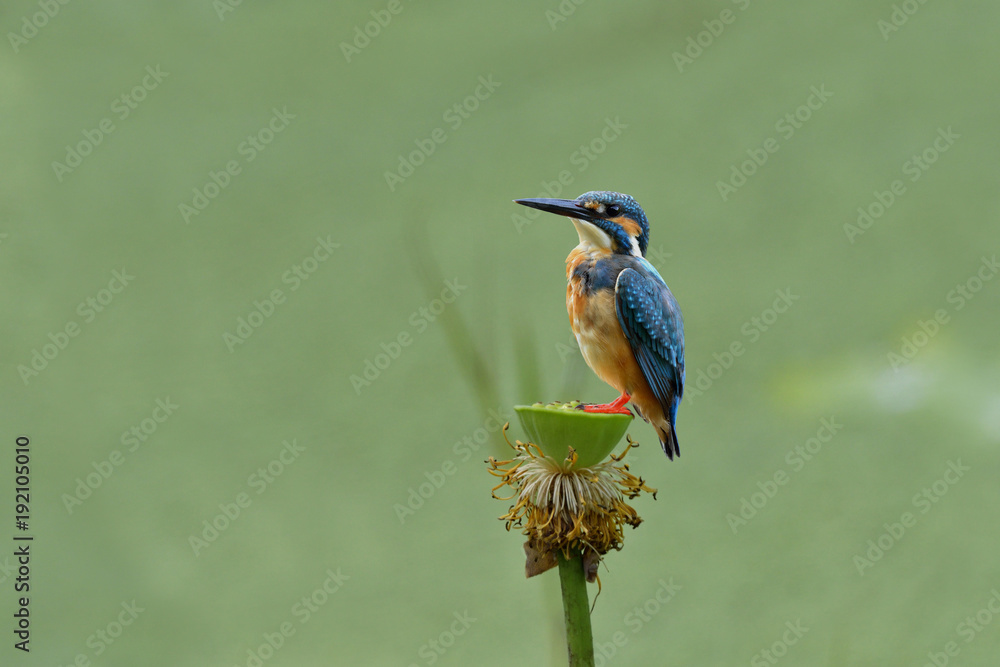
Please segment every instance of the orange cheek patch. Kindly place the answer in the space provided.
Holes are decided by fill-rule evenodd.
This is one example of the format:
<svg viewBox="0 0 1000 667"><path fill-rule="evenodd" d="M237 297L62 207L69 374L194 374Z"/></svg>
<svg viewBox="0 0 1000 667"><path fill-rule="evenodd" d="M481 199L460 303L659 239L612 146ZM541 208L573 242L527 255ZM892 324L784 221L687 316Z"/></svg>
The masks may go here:
<svg viewBox="0 0 1000 667"><path fill-rule="evenodd" d="M641 233L641 229L638 223L631 219L623 216L611 219L614 222L621 226L631 237L638 237Z"/></svg>

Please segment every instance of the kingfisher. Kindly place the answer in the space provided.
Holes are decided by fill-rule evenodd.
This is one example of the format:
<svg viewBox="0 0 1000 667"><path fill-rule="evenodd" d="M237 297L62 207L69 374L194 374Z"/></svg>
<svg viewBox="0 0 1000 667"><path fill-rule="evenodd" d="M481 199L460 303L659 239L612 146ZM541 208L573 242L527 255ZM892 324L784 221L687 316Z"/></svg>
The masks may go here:
<svg viewBox="0 0 1000 667"><path fill-rule="evenodd" d="M631 414L626 405L630 400L641 418L656 428L662 449L670 460L680 453L675 429L677 409L682 397L685 376L683 322L679 305L658 271L645 257L648 243L649 227L645 212L632 196L612 191L590 191L572 200L542 198L513 200L519 204L570 218L578 234L579 242L566 259L567 291L566 303L571 326L585 361L600 378L621 393L612 403L583 405L587 412Z"/></svg>

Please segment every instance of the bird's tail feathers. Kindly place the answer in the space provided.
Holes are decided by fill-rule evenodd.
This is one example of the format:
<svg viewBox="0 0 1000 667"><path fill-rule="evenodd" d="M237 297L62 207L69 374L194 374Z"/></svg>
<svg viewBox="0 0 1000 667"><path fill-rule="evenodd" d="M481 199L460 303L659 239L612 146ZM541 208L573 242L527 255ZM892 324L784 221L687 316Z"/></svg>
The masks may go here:
<svg viewBox="0 0 1000 667"><path fill-rule="evenodd" d="M680 457L679 446L674 426L668 423L665 427L656 429L659 436L661 446L669 460L673 460L675 456Z"/></svg>

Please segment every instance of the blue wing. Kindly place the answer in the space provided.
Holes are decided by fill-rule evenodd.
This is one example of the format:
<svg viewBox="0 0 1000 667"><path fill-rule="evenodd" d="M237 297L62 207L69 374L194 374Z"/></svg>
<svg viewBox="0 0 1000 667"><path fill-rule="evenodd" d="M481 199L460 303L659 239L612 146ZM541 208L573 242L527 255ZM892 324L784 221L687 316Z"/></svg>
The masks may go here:
<svg viewBox="0 0 1000 667"><path fill-rule="evenodd" d="M648 261L638 258L635 267L622 270L616 282L616 307L618 319L643 374L652 389L671 425L670 441L662 443L669 456L679 452L673 427L676 422L676 412L683 393L684 373L684 349L683 322L679 306L666 284Z"/></svg>

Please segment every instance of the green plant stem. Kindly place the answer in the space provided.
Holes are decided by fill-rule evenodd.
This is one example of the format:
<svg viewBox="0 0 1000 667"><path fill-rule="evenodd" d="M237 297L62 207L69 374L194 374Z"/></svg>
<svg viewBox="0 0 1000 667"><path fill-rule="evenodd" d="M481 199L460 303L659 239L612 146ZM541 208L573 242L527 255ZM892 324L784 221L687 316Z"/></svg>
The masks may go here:
<svg viewBox="0 0 1000 667"><path fill-rule="evenodd" d="M567 645L569 660L569 667L594 667L594 653L588 594L582 558L578 553L568 560L561 553L557 554L565 620Z"/></svg>

